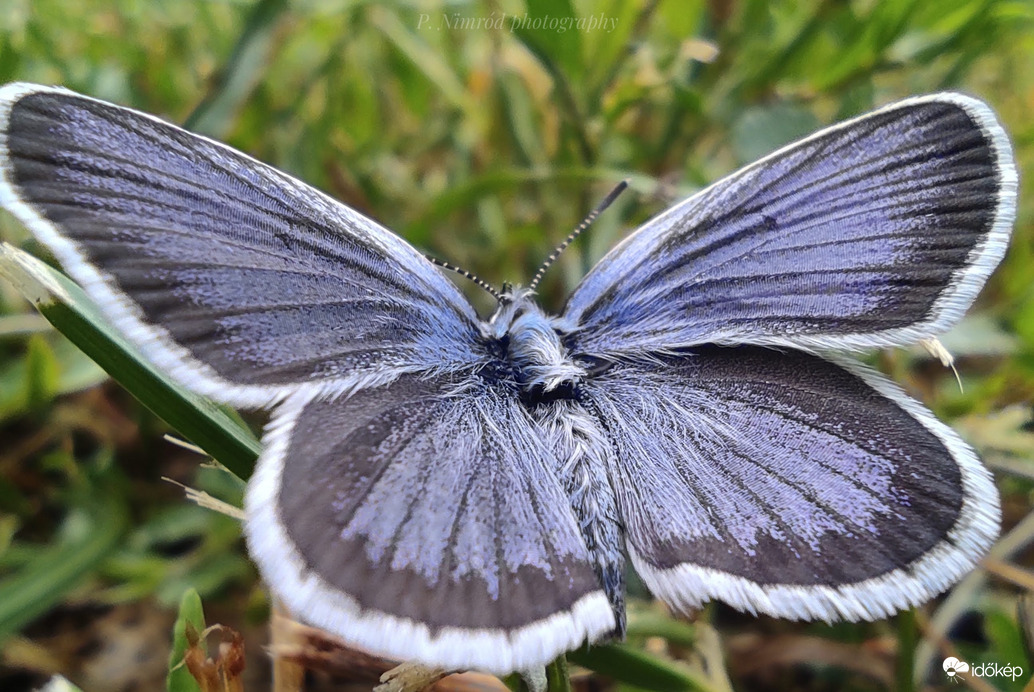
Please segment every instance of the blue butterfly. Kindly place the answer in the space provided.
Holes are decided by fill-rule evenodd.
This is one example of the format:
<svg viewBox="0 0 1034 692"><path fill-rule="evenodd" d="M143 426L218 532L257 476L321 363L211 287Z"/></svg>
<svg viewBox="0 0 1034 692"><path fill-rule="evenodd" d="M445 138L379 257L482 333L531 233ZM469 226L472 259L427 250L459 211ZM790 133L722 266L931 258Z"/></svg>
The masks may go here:
<svg viewBox="0 0 1034 692"><path fill-rule="evenodd" d="M957 323L1004 254L1015 214L1017 176L1007 136L985 103L951 92L906 100L814 134L737 172L647 222L601 260L576 288L559 317L543 312L529 288L507 288L486 322L440 269L395 234L323 194L241 153L147 115L56 88L12 83L0 90L0 200L47 245L125 335L175 380L218 401L242 407L275 407L246 499L246 542L268 585L296 615L351 642L392 658L502 673L541 665L564 651L623 632L626 559L656 596L682 611L716 598L742 610L795 619L876 619L924 601L952 585L984 555L998 534L999 501L992 479L968 445L899 387L846 354L863 349L906 345L933 337Z"/></svg>

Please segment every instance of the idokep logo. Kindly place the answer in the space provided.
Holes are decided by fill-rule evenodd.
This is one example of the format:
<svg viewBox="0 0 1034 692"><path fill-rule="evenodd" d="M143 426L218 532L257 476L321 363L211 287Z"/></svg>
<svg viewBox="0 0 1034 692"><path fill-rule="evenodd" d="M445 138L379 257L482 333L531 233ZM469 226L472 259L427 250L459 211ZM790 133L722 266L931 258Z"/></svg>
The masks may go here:
<svg viewBox="0 0 1034 692"><path fill-rule="evenodd" d="M955 682L959 682L961 675L969 672L969 665L966 663L954 657L950 657L943 660L942 667L949 679Z"/></svg>
<svg viewBox="0 0 1034 692"><path fill-rule="evenodd" d="M954 657L949 657L943 661L942 668L949 679L957 683L967 675L983 678L1000 677L1008 677L1015 680L1023 675L1023 670L1020 666L1004 665L993 663L978 664L971 667L969 664Z"/></svg>

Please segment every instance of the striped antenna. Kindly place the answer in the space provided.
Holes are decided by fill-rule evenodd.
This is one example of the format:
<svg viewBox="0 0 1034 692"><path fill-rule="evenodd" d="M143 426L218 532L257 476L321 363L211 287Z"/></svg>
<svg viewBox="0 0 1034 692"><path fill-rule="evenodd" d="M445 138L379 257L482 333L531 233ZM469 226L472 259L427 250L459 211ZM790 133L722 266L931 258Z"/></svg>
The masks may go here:
<svg viewBox="0 0 1034 692"><path fill-rule="evenodd" d="M540 282L546 272L561 254L603 211L609 207L622 192L628 187L629 179L625 179L615 186L596 208L590 212L587 216L567 237L563 242L558 245L539 268L535 274L528 288L534 290Z"/></svg>
<svg viewBox="0 0 1034 692"><path fill-rule="evenodd" d="M456 273L472 281L477 285L492 295L498 302L502 302L502 295L490 285L469 271L453 265L429 255L424 256L433 264L442 268Z"/></svg>

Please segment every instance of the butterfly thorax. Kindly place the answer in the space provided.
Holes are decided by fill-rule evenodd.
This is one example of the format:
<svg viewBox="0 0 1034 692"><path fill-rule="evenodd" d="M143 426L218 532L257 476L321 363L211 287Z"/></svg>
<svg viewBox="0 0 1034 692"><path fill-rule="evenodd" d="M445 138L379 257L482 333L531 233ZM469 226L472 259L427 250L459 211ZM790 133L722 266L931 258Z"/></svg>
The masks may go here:
<svg viewBox="0 0 1034 692"><path fill-rule="evenodd" d="M571 390L586 374L585 369L571 358L554 325L554 318L546 314L532 299L533 292L527 288L515 287L504 293L496 312L485 326L488 337L500 343L505 348L505 356L512 368L518 383L524 392L548 395Z"/></svg>

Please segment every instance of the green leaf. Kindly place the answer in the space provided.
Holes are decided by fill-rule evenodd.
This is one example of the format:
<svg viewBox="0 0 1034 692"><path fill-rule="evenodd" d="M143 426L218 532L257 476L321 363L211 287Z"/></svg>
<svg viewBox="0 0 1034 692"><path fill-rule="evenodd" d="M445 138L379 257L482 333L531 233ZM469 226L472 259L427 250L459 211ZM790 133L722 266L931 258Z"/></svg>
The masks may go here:
<svg viewBox="0 0 1034 692"><path fill-rule="evenodd" d="M992 645L990 650L996 654L995 658L988 658L988 662L995 662L1001 665L1008 665L1019 666L1029 671L1031 666L1018 621L1001 610L995 608L984 614L984 632ZM1029 681L1031 676L1025 675L1023 681ZM1015 688L1022 687L1022 683Z"/></svg>
<svg viewBox="0 0 1034 692"><path fill-rule="evenodd" d="M546 670L547 688L548 692L571 692L571 685L566 657L562 654L546 666Z"/></svg>
<svg viewBox="0 0 1034 692"><path fill-rule="evenodd" d="M746 109L732 127L732 144L738 160L742 163L754 161L788 143L813 132L819 127L819 122L812 112L808 109L788 104L777 104L772 106Z"/></svg>
<svg viewBox="0 0 1034 692"><path fill-rule="evenodd" d="M662 185L658 179L636 171L578 166L561 168L538 168L528 169L499 167L490 173L470 176L463 184L452 187L436 197L421 215L408 226L407 238L418 243L423 242L432 235L433 228L450 214L458 210L474 207L481 198L512 189L526 183L544 183L550 185L573 182L581 183L602 182L612 186L622 180L628 179L630 190L650 195Z"/></svg>
<svg viewBox="0 0 1034 692"><path fill-rule="evenodd" d="M275 44L276 28L287 8L287 0L260 0L252 9L242 33L216 84L205 99L184 122L184 128L217 138L223 138L229 130L235 113L247 99L258 82L263 78Z"/></svg>
<svg viewBox="0 0 1034 692"><path fill-rule="evenodd" d="M535 105L522 80L512 73L504 73L500 75L498 84L504 107L503 111L510 134L524 163L538 165L547 165L549 157L537 119Z"/></svg>
<svg viewBox="0 0 1034 692"><path fill-rule="evenodd" d="M445 97L449 101L469 118L479 120L483 115L483 109L470 95L462 79L437 50L417 34L413 27L402 22L398 15L379 6L373 6L370 11L370 22L378 28L400 53L407 57L412 63Z"/></svg>
<svg viewBox="0 0 1034 692"><path fill-rule="evenodd" d="M183 664L184 656L189 646L186 632L188 623L199 636L206 627L201 599L197 591L191 588L186 590L181 599L177 618L173 630L173 642L169 660L169 670L166 680L166 688L168 692L200 692L200 688L197 682ZM200 639L200 646L205 647L204 640Z"/></svg>
<svg viewBox="0 0 1034 692"><path fill-rule="evenodd" d="M582 86L584 71L580 30L576 27L577 18L569 0L528 0L526 14L513 19L511 30L537 59L553 78L557 102L576 140L582 162L589 164L594 162L596 155L587 131L583 106L575 89L574 85Z"/></svg>
<svg viewBox="0 0 1034 692"><path fill-rule="evenodd" d="M584 646L568 654L568 659L586 668L645 690L654 690L658 692L676 692L681 691L708 692L711 688L707 681L685 668L625 645L613 644Z"/></svg>
<svg viewBox="0 0 1034 692"><path fill-rule="evenodd" d="M232 582L241 583L253 575L253 570L248 560L233 545L220 555L213 555L198 563L188 572L181 575L167 573L162 584L153 592L159 602L167 602L175 599L175 594L185 586L192 586L201 593L213 596L225 591L228 584Z"/></svg>
<svg viewBox="0 0 1034 692"><path fill-rule="evenodd" d="M577 25L578 19L570 0L527 0L525 15L518 14L511 18L511 30L543 63L552 72L558 66L569 80L582 76L586 63L582 58L582 29Z"/></svg>
<svg viewBox="0 0 1034 692"><path fill-rule="evenodd" d="M35 410L49 402L57 388L58 382L58 364L50 347L41 336L35 335L29 339L25 361L26 365L26 403L29 408Z"/></svg>
<svg viewBox="0 0 1034 692"><path fill-rule="evenodd" d="M75 503L64 519L60 537L54 544L33 550L33 557L14 574L0 581L0 642L5 639L64 599L70 591L83 582L117 546L128 526L128 514L123 493L112 474L106 474L74 496Z"/></svg>
<svg viewBox="0 0 1034 692"><path fill-rule="evenodd" d="M261 446L253 435L231 415L207 399L194 394L172 381L167 375L148 362L139 351L111 327L99 310L78 286L58 272L30 255L7 244L0 246L0 275L6 276L39 310L47 320L154 413L241 478L249 477Z"/></svg>
<svg viewBox="0 0 1034 692"><path fill-rule="evenodd" d="M897 618L899 649L895 672L896 688L899 692L913 692L915 688L914 680L915 664L915 650L918 639L918 631L915 610L909 609L899 614Z"/></svg>
<svg viewBox="0 0 1034 692"><path fill-rule="evenodd" d="M572 689L566 656L562 654L544 667L518 673L516 672L502 678L505 685L514 692L527 692L532 689L541 689L541 683L545 682L545 691L550 692L571 692Z"/></svg>
<svg viewBox="0 0 1034 692"><path fill-rule="evenodd" d="M651 637L661 637L669 642L687 646L693 646L697 640L696 628L691 624L657 612L652 610L641 612L630 608L628 615L627 636L630 640Z"/></svg>
<svg viewBox="0 0 1034 692"><path fill-rule="evenodd" d="M107 375L96 364L67 340L56 334L50 326L42 317L38 316L47 327L50 337L44 340L38 335L29 340L26 353L22 356L11 358L0 367L0 420L22 414L30 406L48 403L55 396L85 389L107 379ZM48 368L56 368L56 372L52 370L47 374Z"/></svg>

